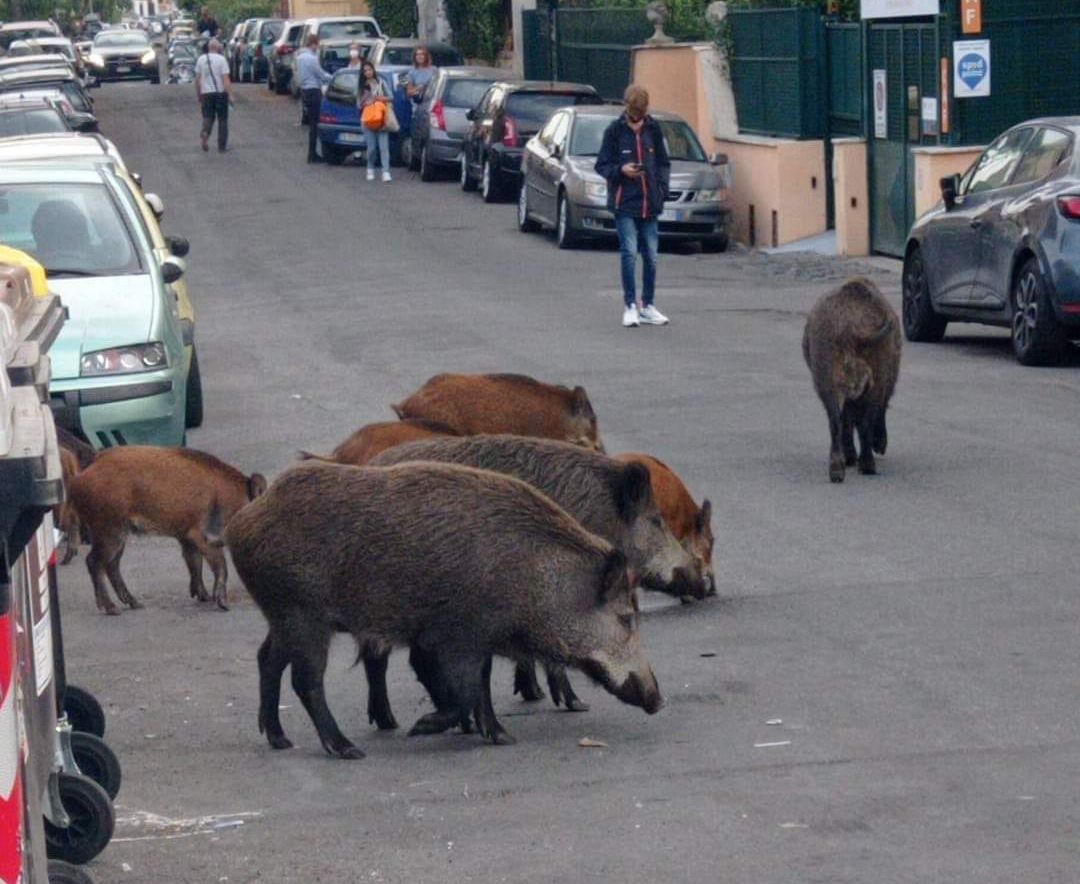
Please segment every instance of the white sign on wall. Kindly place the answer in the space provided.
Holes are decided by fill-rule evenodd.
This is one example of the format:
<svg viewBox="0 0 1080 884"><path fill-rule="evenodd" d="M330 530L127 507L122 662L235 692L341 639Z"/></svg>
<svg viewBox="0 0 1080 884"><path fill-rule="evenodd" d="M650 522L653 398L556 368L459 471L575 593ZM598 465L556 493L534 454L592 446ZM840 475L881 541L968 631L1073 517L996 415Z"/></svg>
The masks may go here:
<svg viewBox="0 0 1080 884"><path fill-rule="evenodd" d="M874 137L878 139L887 139L887 75L885 69L874 69L873 74L873 98L874 120Z"/></svg>
<svg viewBox="0 0 1080 884"><path fill-rule="evenodd" d="M954 84L954 98L983 97L991 95L991 67L990 42L987 38L982 40L954 41L953 46Z"/></svg>
<svg viewBox="0 0 1080 884"><path fill-rule="evenodd" d="M860 0L860 14L863 19L877 19L916 16L923 16L938 15L940 11L940 0Z"/></svg>

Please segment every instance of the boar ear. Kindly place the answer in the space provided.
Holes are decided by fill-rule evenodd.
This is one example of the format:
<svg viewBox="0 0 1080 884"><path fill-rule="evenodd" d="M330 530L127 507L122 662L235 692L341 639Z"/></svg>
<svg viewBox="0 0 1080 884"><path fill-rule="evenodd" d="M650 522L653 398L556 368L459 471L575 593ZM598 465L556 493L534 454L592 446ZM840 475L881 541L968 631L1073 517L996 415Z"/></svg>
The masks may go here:
<svg viewBox="0 0 1080 884"><path fill-rule="evenodd" d="M631 522L651 498L650 476L647 468L638 463L630 463L624 465L619 474L616 494L618 511L622 519L627 522Z"/></svg>
<svg viewBox="0 0 1080 884"><path fill-rule="evenodd" d="M597 601L601 606L616 597L629 591L629 583L627 575L625 557L619 550L613 549L606 559L600 581Z"/></svg>
<svg viewBox="0 0 1080 884"><path fill-rule="evenodd" d="M711 531L711 504L709 500L705 498L695 520L696 526L699 533L705 532L707 529Z"/></svg>
<svg viewBox="0 0 1080 884"><path fill-rule="evenodd" d="M575 415L589 419L594 420L596 416L585 389L581 386L576 386L573 391L572 396L572 408Z"/></svg>
<svg viewBox="0 0 1080 884"><path fill-rule="evenodd" d="M259 473L254 473L248 478L247 485L247 493L249 500L253 500L262 494L267 490L267 482L264 476Z"/></svg>

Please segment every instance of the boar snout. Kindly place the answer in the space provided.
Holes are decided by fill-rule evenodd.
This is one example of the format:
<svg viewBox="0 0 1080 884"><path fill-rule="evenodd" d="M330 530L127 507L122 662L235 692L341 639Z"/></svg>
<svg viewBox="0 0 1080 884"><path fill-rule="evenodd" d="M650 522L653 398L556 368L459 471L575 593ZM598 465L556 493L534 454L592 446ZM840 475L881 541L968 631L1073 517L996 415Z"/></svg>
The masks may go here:
<svg viewBox="0 0 1080 884"><path fill-rule="evenodd" d="M644 673L632 672L626 680L615 692L615 696L627 704L640 707L649 715L656 714L664 704L655 676L650 667L646 667Z"/></svg>

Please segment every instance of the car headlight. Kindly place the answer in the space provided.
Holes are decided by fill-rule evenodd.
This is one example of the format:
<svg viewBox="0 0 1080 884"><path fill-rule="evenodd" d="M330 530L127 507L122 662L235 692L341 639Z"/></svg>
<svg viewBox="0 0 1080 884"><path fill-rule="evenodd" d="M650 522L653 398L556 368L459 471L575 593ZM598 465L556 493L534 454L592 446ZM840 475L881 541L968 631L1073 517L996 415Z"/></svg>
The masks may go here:
<svg viewBox="0 0 1080 884"><path fill-rule="evenodd" d="M87 353L82 356L80 364L80 377L92 376L125 374L157 370L168 366L168 357L162 342L152 342L145 344L114 348Z"/></svg>
<svg viewBox="0 0 1080 884"><path fill-rule="evenodd" d="M141 63L144 65L148 65L156 60L156 53L153 49L149 49L141 56Z"/></svg>
<svg viewBox="0 0 1080 884"><path fill-rule="evenodd" d="M607 186L606 182L585 182L585 194L587 198L602 201L607 199Z"/></svg>
<svg viewBox="0 0 1080 884"><path fill-rule="evenodd" d="M88 61L92 66L101 68L105 67L105 60L100 54L92 53L88 57Z"/></svg>
<svg viewBox="0 0 1080 884"><path fill-rule="evenodd" d="M720 191L717 189L704 189L696 192L695 201L700 202L712 202L717 201L720 197Z"/></svg>

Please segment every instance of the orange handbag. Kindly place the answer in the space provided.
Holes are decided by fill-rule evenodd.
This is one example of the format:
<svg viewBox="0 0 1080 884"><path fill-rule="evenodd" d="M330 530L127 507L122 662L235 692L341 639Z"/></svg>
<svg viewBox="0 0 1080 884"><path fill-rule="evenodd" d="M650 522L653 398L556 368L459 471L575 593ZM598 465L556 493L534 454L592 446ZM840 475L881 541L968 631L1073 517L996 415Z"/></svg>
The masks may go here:
<svg viewBox="0 0 1080 884"><path fill-rule="evenodd" d="M374 101L363 109L361 115L361 122L364 127L375 131L380 130L384 127L386 120L386 106L384 102L380 101Z"/></svg>

